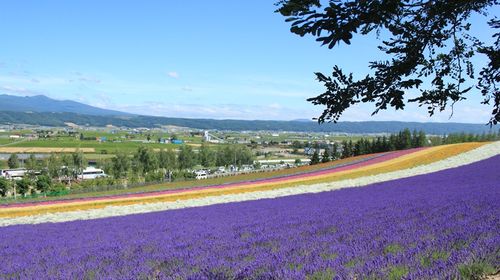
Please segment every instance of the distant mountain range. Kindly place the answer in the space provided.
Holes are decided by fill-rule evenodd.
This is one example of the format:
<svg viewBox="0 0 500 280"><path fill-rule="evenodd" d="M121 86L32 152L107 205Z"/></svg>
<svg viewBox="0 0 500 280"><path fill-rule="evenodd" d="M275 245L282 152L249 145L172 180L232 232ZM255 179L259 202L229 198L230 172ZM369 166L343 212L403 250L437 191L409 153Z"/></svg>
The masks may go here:
<svg viewBox="0 0 500 280"><path fill-rule="evenodd" d="M0 95L0 111L29 112L48 112L61 113L65 112L89 115L102 116L115 116L132 115L127 113L116 111L103 109L70 100L55 100L43 95L29 96L24 97L8 95L2 94L4 95Z"/></svg>
<svg viewBox="0 0 500 280"><path fill-rule="evenodd" d="M113 125L119 127L128 127L132 128L143 127L149 128L170 125L199 129L216 130L251 131L263 130L276 131L284 131L338 133L394 133L406 128L413 130L422 130L429 134L470 133L480 133L498 130L499 126L491 128L483 124L449 123L427 123L386 121L350 122L328 123L320 125L316 122L302 119L293 121L237 120L224 120L176 118L135 115L117 111L101 109L77 102L68 100L64 101L53 100L45 96L21 97L6 95L0 95L0 124L25 124L49 126L65 126L68 122L83 126L100 126Z"/></svg>

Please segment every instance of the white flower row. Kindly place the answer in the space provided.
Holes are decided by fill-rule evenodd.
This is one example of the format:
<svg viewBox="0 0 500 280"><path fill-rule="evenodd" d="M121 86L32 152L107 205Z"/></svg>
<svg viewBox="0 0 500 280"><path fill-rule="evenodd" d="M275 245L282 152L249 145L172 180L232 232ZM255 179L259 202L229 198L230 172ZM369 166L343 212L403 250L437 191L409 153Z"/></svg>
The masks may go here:
<svg viewBox="0 0 500 280"><path fill-rule="evenodd" d="M101 218L161 211L191 207L197 207L223 203L237 202L272 198L309 193L315 193L335 190L343 188L364 186L375 183L425 174L468 164L489 158L500 153L500 141L485 145L470 151L448 158L426 165L418 166L413 168L380 174L345 180L319 184L298 186L266 191L259 191L235 194L211 196L200 198L157 203L138 204L123 206L109 206L104 208L79 211L52 213L32 216L0 219L0 226L5 226L19 224L34 224L52 222L60 222Z"/></svg>

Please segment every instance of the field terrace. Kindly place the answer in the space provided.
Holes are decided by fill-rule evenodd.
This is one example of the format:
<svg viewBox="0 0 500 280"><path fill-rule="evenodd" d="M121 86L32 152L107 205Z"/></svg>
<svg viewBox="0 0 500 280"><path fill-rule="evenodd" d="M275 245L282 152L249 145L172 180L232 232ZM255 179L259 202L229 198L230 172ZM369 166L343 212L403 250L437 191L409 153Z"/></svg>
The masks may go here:
<svg viewBox="0 0 500 280"><path fill-rule="evenodd" d="M497 273L500 266L498 255L500 248L500 210L496 204L500 199L500 172L495 172L500 164L500 142L472 148L451 157L444 157L446 149L414 151L385 161L356 167L372 175L341 180L252 192L251 201L224 203L214 198L227 195L209 196L215 205L106 218L31 225L0 226L0 252L3 264L0 269L0 278L36 278L42 274L50 278L171 279L408 279L467 279ZM422 163L409 168L378 173L377 168L407 167L408 161ZM355 176L343 169L346 174L334 176ZM275 197L256 195L274 193ZM248 193L237 193L231 195L244 196Z"/></svg>
<svg viewBox="0 0 500 280"><path fill-rule="evenodd" d="M305 167L297 173L277 175L265 178L258 178L225 184L196 186L185 189L170 189L151 192L135 193L42 202L0 205L0 225L5 225L23 223L38 223L114 216L204 205L279 196L308 192L327 191L347 187L357 186L430 172L425 166L447 159L464 156L464 152L479 153L492 150L499 143L491 144L485 146L481 143L466 143L468 144L450 145L421 149L414 149L361 157L354 161L345 161L345 164L331 164L323 167ZM456 163L463 163L471 160L459 159ZM440 167L433 167L438 170L449 167L445 165ZM475 160L477 156L470 157Z"/></svg>

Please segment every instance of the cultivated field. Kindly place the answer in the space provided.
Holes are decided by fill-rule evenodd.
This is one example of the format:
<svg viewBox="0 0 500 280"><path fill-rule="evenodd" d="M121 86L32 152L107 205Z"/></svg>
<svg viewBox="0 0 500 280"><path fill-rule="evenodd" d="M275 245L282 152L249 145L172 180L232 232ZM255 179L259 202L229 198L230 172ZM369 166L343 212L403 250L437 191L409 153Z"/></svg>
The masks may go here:
<svg viewBox="0 0 500 280"><path fill-rule="evenodd" d="M51 224L29 225L0 228L0 249L3 259L0 275L6 278L35 278L38 274L52 278L116 278L244 279L357 279L365 277L380 279L471 278L482 273L494 273L499 269L498 252L500 245L500 209L496 206L500 196L498 190L499 172L492 172L500 163L497 146L489 146L418 168L429 166L427 172L469 161L474 163L435 172L356 188L259 200L112 218ZM399 159L412 154L405 154L382 162ZM71 266L63 265L69 259L73 262Z"/></svg>
<svg viewBox="0 0 500 280"><path fill-rule="evenodd" d="M68 148L46 147L0 147L0 153L72 153L76 152L89 153L93 153L95 152L95 148Z"/></svg>
<svg viewBox="0 0 500 280"><path fill-rule="evenodd" d="M490 143L470 143L413 149L366 156L320 165L280 171L270 174L252 174L242 175L237 182L194 186L187 189L165 190L42 202L4 205L0 207L0 253L3 257L0 278L34 278L42 274L50 278L217 279L475 279L499 272L498 252L500 247L500 211L498 207L500 174L494 171L500 163L500 142Z"/></svg>
<svg viewBox="0 0 500 280"><path fill-rule="evenodd" d="M293 187L308 184L308 185L342 181L391 172L427 164L480 147L482 143L469 143L457 145L450 145L421 149L413 149L382 154L375 156L364 156L350 164L337 166L335 162L325 165L326 170L319 167L307 167L297 170L292 169L274 174L284 174L284 176L270 177L273 173L257 173L240 176L238 181L228 184L228 179L222 178L203 181L201 185L195 185L191 182L151 186L161 191L129 194L129 190L122 190L126 195L108 196L86 199L54 201L41 204L14 204L1 207L8 208L0 212L0 217L8 217L31 216L37 214L64 212L79 210L100 209L110 206L118 206L162 202L169 202L181 200L251 192L259 192ZM184 190L182 186L194 186ZM340 162L348 162L353 159L347 159ZM44 220L38 217L38 221ZM162 188L167 190L161 192ZM311 168L311 172L306 171Z"/></svg>

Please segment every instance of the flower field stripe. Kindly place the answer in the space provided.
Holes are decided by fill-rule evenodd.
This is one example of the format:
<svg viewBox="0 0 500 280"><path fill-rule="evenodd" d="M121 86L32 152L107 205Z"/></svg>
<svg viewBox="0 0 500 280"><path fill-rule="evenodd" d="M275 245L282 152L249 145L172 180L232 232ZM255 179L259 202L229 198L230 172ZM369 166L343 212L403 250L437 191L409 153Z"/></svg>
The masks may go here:
<svg viewBox="0 0 500 280"><path fill-rule="evenodd" d="M373 165L374 167L378 167L391 161L404 159L404 156L425 151L434 149L433 147L428 149L415 149L393 152L371 160L334 169L308 173L301 176L290 176L280 180L273 179L256 182L246 182L184 190L174 190L159 192L152 194L145 193L135 196L99 199L83 201L57 203L16 207L5 207L0 209L0 218L23 216L42 213L65 212L79 210L84 210L100 208L108 206L121 206L139 203L169 202L181 199L190 199L202 197L209 195L234 194L240 192L259 191L288 186L292 184L305 183L309 180L315 180L328 177L335 173L344 174Z"/></svg>
<svg viewBox="0 0 500 280"><path fill-rule="evenodd" d="M90 201L78 204L74 203L70 203L65 205L46 205L43 207L29 207L21 209L1 209L0 214L4 219L25 216L41 215L49 213L77 211L105 208L128 207L134 204L143 204L174 203L179 202L181 205L186 200L201 200L202 205L208 201L215 204L218 196L223 196L222 201L233 195L237 201L244 199L245 195L254 197L270 195L271 197L276 194L273 191L285 188L287 190L277 195L288 195L306 192L325 191L345 187L365 185L370 183L421 174L422 173L415 173L416 168L411 172L404 170L395 171L396 174L382 174L401 166L405 166L412 162L414 168L420 163L432 160L437 161L438 159L435 155L442 157L449 156L477 146L472 144L466 145L461 145L452 145L444 146L423 150L384 162L378 163L373 170L366 170L371 166L364 166L365 170L358 171L358 174L347 174L353 170L341 171L347 173L336 182L333 178L326 177L320 180L327 180L327 183L318 184L311 186L304 186L297 189L297 185L303 184L308 181L286 182L259 185L213 188L198 190L185 191L180 193L170 193L149 197L141 197L104 201ZM498 143L488 145L488 156L499 152ZM375 173L383 173L377 177L376 175L366 176L360 176L368 172ZM474 156L469 158L465 158L464 162L474 162L470 160L477 160ZM479 148L469 153L480 153ZM424 168L425 172L431 172L435 170ZM256 196L249 194L251 192L259 192ZM346 175L348 179L342 180ZM391 168L384 167L384 164ZM317 177L314 182L318 181Z"/></svg>
<svg viewBox="0 0 500 280"><path fill-rule="evenodd" d="M258 186L264 184L268 185L272 183L292 182L291 179L299 179L304 180L310 177L318 178L319 175L330 174L358 168L369 165L377 164L386 161L411 153L422 150L423 149L411 149L409 150L392 152L383 154L364 160L357 161L352 163L348 162L344 165L325 168L315 171L309 171L297 174L267 179L261 179L253 181L248 181L217 185L203 186L189 189L167 190L148 193L130 194L117 196L70 200L50 201L35 203L9 204L0 206L0 216L2 210L5 210L17 208L25 208L54 205L54 204L67 205L74 202L79 203L103 201L111 201L115 199L139 198L175 194L185 192L189 192L225 188L230 188L248 186Z"/></svg>
<svg viewBox="0 0 500 280"><path fill-rule="evenodd" d="M122 194L114 195L90 196L82 198L61 198L45 201L26 202L20 201L13 201L7 204L0 204L0 210L3 208L12 208L45 205L59 203L80 202L92 200L112 199L117 198L133 197L150 196L148 195L167 193L173 191L181 191L193 189L199 189L222 186L229 186L237 184L257 182L275 178L285 178L292 175L313 173L318 171L329 170L336 170L342 167L349 166L387 155L389 153L380 153L376 154L371 154L336 160L328 163L321 163L317 165L307 165L291 169L286 169L268 172L246 174L242 174L227 178L236 180L224 183L215 184L205 183L205 180L197 182L198 184L185 186L178 188L152 191L134 192L134 189L130 189L131 192ZM160 184L156 186L163 186L167 189L172 183ZM252 177L252 175L260 175L254 179L248 179L248 177ZM267 176L264 179L259 177L263 175ZM212 179L207 179L209 183ZM374 163L377 161L370 161ZM237 178L243 178L240 180Z"/></svg>
<svg viewBox="0 0 500 280"><path fill-rule="evenodd" d="M0 227L0 253L2 260L0 279L160 279L456 279L464 279L463 270L481 266L494 274L500 267L498 252L500 248L500 210L497 205L500 195L500 173L494 172L500 164L500 143L496 143L425 165L420 165L413 168L354 179L348 182L363 184L374 178L381 180L398 176L412 177L382 182L359 188L348 188L332 191L340 182L276 189L271 191L209 197L171 203L139 204L88 211L62 213L40 216L37 221L31 217L18 218L16 222L53 222L70 218L87 219L77 221ZM161 207L177 208L192 207L176 210L134 215L126 214L161 210ZM255 200L237 203L227 203L230 197ZM116 211L113 215L128 215L120 217L101 218L106 211ZM202 207L201 202L219 204ZM298 192L324 191L319 194Z"/></svg>
<svg viewBox="0 0 500 280"><path fill-rule="evenodd" d="M320 182L337 180L347 178L354 178L362 176L371 171L376 173L398 170L403 163L410 164L418 163L418 158L430 154L438 154L440 150L455 151L461 151L456 147L476 147L481 144L468 144L439 146L426 149L399 151L389 154L384 157L380 157L374 160L372 165L369 161L339 169L334 169L332 173L322 173L316 176L294 177L292 179L279 181L267 181L251 184L245 183L193 189L181 191L177 190L161 192L153 195L144 194L130 197L96 200L82 201L74 203L63 203L17 208L0 209L0 218L13 217L32 215L43 213L64 212L79 210L84 210L102 208L108 206L122 206L137 203L144 203L167 202L178 200L198 198L211 195L235 194L241 192L272 190L276 188L290 187L299 184L305 184L309 181L316 183ZM443 153L442 156L447 156L447 153Z"/></svg>

